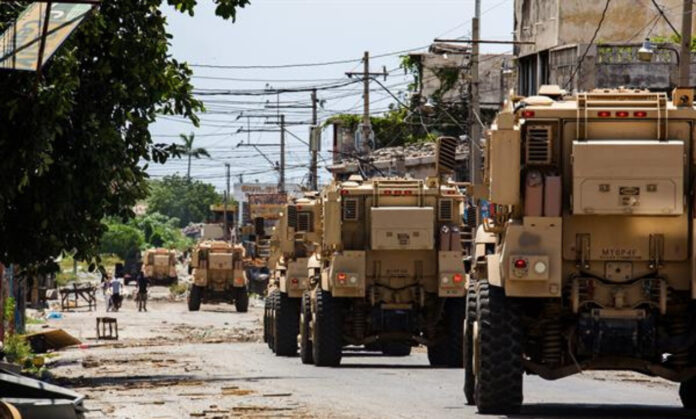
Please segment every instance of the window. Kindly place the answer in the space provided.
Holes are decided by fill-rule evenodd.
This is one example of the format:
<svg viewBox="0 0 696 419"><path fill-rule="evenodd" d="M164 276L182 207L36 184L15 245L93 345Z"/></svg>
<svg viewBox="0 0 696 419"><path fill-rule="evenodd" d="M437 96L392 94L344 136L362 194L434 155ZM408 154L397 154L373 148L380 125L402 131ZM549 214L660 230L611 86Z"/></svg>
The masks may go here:
<svg viewBox="0 0 696 419"><path fill-rule="evenodd" d="M355 221L359 219L358 199L352 199L348 198L343 200L343 221Z"/></svg>

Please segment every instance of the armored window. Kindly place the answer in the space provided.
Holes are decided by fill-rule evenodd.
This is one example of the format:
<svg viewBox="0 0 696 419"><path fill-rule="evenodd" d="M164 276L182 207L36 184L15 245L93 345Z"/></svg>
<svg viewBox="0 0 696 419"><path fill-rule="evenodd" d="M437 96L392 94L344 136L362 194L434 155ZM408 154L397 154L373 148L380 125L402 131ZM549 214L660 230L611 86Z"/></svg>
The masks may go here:
<svg viewBox="0 0 696 419"><path fill-rule="evenodd" d="M358 200L349 198L343 200L343 221L356 221L359 219L359 215Z"/></svg>
<svg viewBox="0 0 696 419"><path fill-rule="evenodd" d="M548 165L552 163L552 127L548 126L535 125L527 126L526 139L526 163L532 165Z"/></svg>
<svg viewBox="0 0 696 419"><path fill-rule="evenodd" d="M287 209L287 213L288 227L290 227L294 228L297 232L298 226L298 217L297 208L294 206L288 206Z"/></svg>
<svg viewBox="0 0 696 419"><path fill-rule="evenodd" d="M313 231L312 218L312 212L301 212L297 214L297 230L295 231L302 232L309 232Z"/></svg>
<svg viewBox="0 0 696 419"><path fill-rule="evenodd" d="M444 221L453 221L453 200L449 199L441 199L439 202L439 220Z"/></svg>

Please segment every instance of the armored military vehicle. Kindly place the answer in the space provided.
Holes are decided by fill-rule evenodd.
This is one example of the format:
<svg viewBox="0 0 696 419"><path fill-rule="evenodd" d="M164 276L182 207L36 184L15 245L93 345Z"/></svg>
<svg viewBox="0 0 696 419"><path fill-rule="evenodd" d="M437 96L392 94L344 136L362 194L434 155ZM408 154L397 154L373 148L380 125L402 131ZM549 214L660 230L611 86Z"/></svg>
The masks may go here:
<svg viewBox="0 0 696 419"><path fill-rule="evenodd" d="M695 112L692 89L677 89L671 102L664 93L619 89L595 91L557 98L542 96L510 99L491 128L486 145L483 184L470 187L475 199L488 201L490 215L483 219L476 233L471 295L466 326L466 398L483 413L508 413L518 411L523 400L523 373L536 374L551 381L587 370L629 370L681 383L680 395L685 407L696 408L696 249L694 239Z"/></svg>
<svg viewBox="0 0 696 419"><path fill-rule="evenodd" d="M292 198L282 211L278 222L274 228L270 243L271 249L268 265L270 272L269 286L267 294L267 304L264 317L266 339L271 349L279 356L292 356L297 354L297 337L299 333L300 311L300 304L303 293L307 288L308 279L307 268L308 259L315 252L315 243L320 242L321 228L321 214L318 195L312 191L301 198Z"/></svg>
<svg viewBox="0 0 696 419"><path fill-rule="evenodd" d="M176 284L178 280L176 269L176 251L163 248L155 248L144 251L142 259L143 260L142 269L143 275L154 285L167 285Z"/></svg>
<svg viewBox="0 0 696 419"><path fill-rule="evenodd" d="M459 230L462 222L463 197L457 186L433 177L426 180L392 179L352 180L330 184L321 194L323 228L321 242L308 262L310 289L303 296L300 331L301 358L303 362L323 366L334 366L340 364L343 346L360 345L382 349L385 354L406 356L414 345L427 345L429 362L435 366L462 367L462 342L466 284ZM450 167L454 164L455 138L440 139L439 161Z"/></svg>
<svg viewBox="0 0 696 419"><path fill-rule="evenodd" d="M189 311L199 311L201 303L208 303L225 302L234 303L238 312L247 312L249 300L248 295L247 282L244 270L244 250L242 246L233 245L223 241L203 241L196 246L192 253L189 269L194 279L189 290L188 305Z"/></svg>

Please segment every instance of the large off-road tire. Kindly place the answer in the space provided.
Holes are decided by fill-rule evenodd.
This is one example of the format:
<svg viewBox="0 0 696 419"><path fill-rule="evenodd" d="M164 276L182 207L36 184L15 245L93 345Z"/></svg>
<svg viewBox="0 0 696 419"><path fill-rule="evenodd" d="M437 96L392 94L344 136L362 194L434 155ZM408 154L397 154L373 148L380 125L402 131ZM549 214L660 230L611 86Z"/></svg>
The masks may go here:
<svg viewBox="0 0 696 419"><path fill-rule="evenodd" d="M277 304L275 310L274 338L275 348L275 352L277 356L295 356L297 353L297 338L299 333L300 309L300 300L295 298L291 298L285 293L280 293L277 299Z"/></svg>
<svg viewBox="0 0 696 419"><path fill-rule="evenodd" d="M270 306L268 316L269 333L268 338L268 345L271 350L275 353L275 344L274 340L275 334L275 318L276 312L275 312L278 302L279 295L280 293L278 289L274 289L268 297L270 301Z"/></svg>
<svg viewBox="0 0 696 419"><path fill-rule="evenodd" d="M300 309L300 325L299 323L300 331L300 357L303 364L313 364L314 360L313 358L312 343L310 337L310 325L312 313L311 312L311 301L309 292L305 291L302 297Z"/></svg>
<svg viewBox="0 0 696 419"><path fill-rule="evenodd" d="M269 340L269 321L270 299L270 295L267 295L264 299L264 303L263 324L263 342L268 344Z"/></svg>
<svg viewBox="0 0 696 419"><path fill-rule="evenodd" d="M188 307L189 311L198 311L200 308L202 296L202 287L196 285L192 285L189 293L188 300Z"/></svg>
<svg viewBox="0 0 696 419"><path fill-rule="evenodd" d="M465 315L465 300L457 298L458 299L448 299L445 304L443 316L444 328L446 336L439 344L428 346L428 358L431 366L454 368L463 368L463 327Z"/></svg>
<svg viewBox="0 0 696 419"><path fill-rule="evenodd" d="M339 366L342 355L342 315L339 301L335 298L327 291L318 289L316 295L316 303L314 309L314 322L312 332L312 346L314 362L316 366Z"/></svg>
<svg viewBox="0 0 696 419"><path fill-rule="evenodd" d="M246 287L237 289L237 293L234 304L237 312L244 313L248 311L249 301L249 296L248 291Z"/></svg>
<svg viewBox="0 0 696 419"><path fill-rule="evenodd" d="M474 332L475 394L475 400L479 412L485 414L514 414L519 412L523 399L523 373L522 342L523 336L518 312L512 302L506 297L503 289L489 285L488 280L480 279L477 285L477 319Z"/></svg>
<svg viewBox="0 0 696 419"><path fill-rule="evenodd" d="M395 342L384 342L381 346L381 350L384 356L388 356L397 357L401 357L410 356L412 348L409 343Z"/></svg>
<svg viewBox="0 0 696 419"><path fill-rule="evenodd" d="M696 409L696 377L692 377L687 380L681 383L679 391L680 397L684 408L689 409Z"/></svg>
<svg viewBox="0 0 696 419"><path fill-rule="evenodd" d="M465 400L468 405L475 405L475 377L473 369L473 330L476 319L476 293L473 281L468 288L466 304L466 317L464 321L463 352L464 367L465 371L464 388Z"/></svg>

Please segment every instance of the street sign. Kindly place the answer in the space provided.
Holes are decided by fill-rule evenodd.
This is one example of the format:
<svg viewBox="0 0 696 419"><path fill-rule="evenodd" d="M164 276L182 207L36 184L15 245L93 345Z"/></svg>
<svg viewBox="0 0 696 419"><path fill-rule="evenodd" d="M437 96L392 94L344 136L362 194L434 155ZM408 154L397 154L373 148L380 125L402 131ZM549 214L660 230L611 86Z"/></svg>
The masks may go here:
<svg viewBox="0 0 696 419"><path fill-rule="evenodd" d="M31 71L39 71L90 11L94 4L48 2L46 3L32 3L19 15L15 21L0 37L0 69L5 69Z"/></svg>

